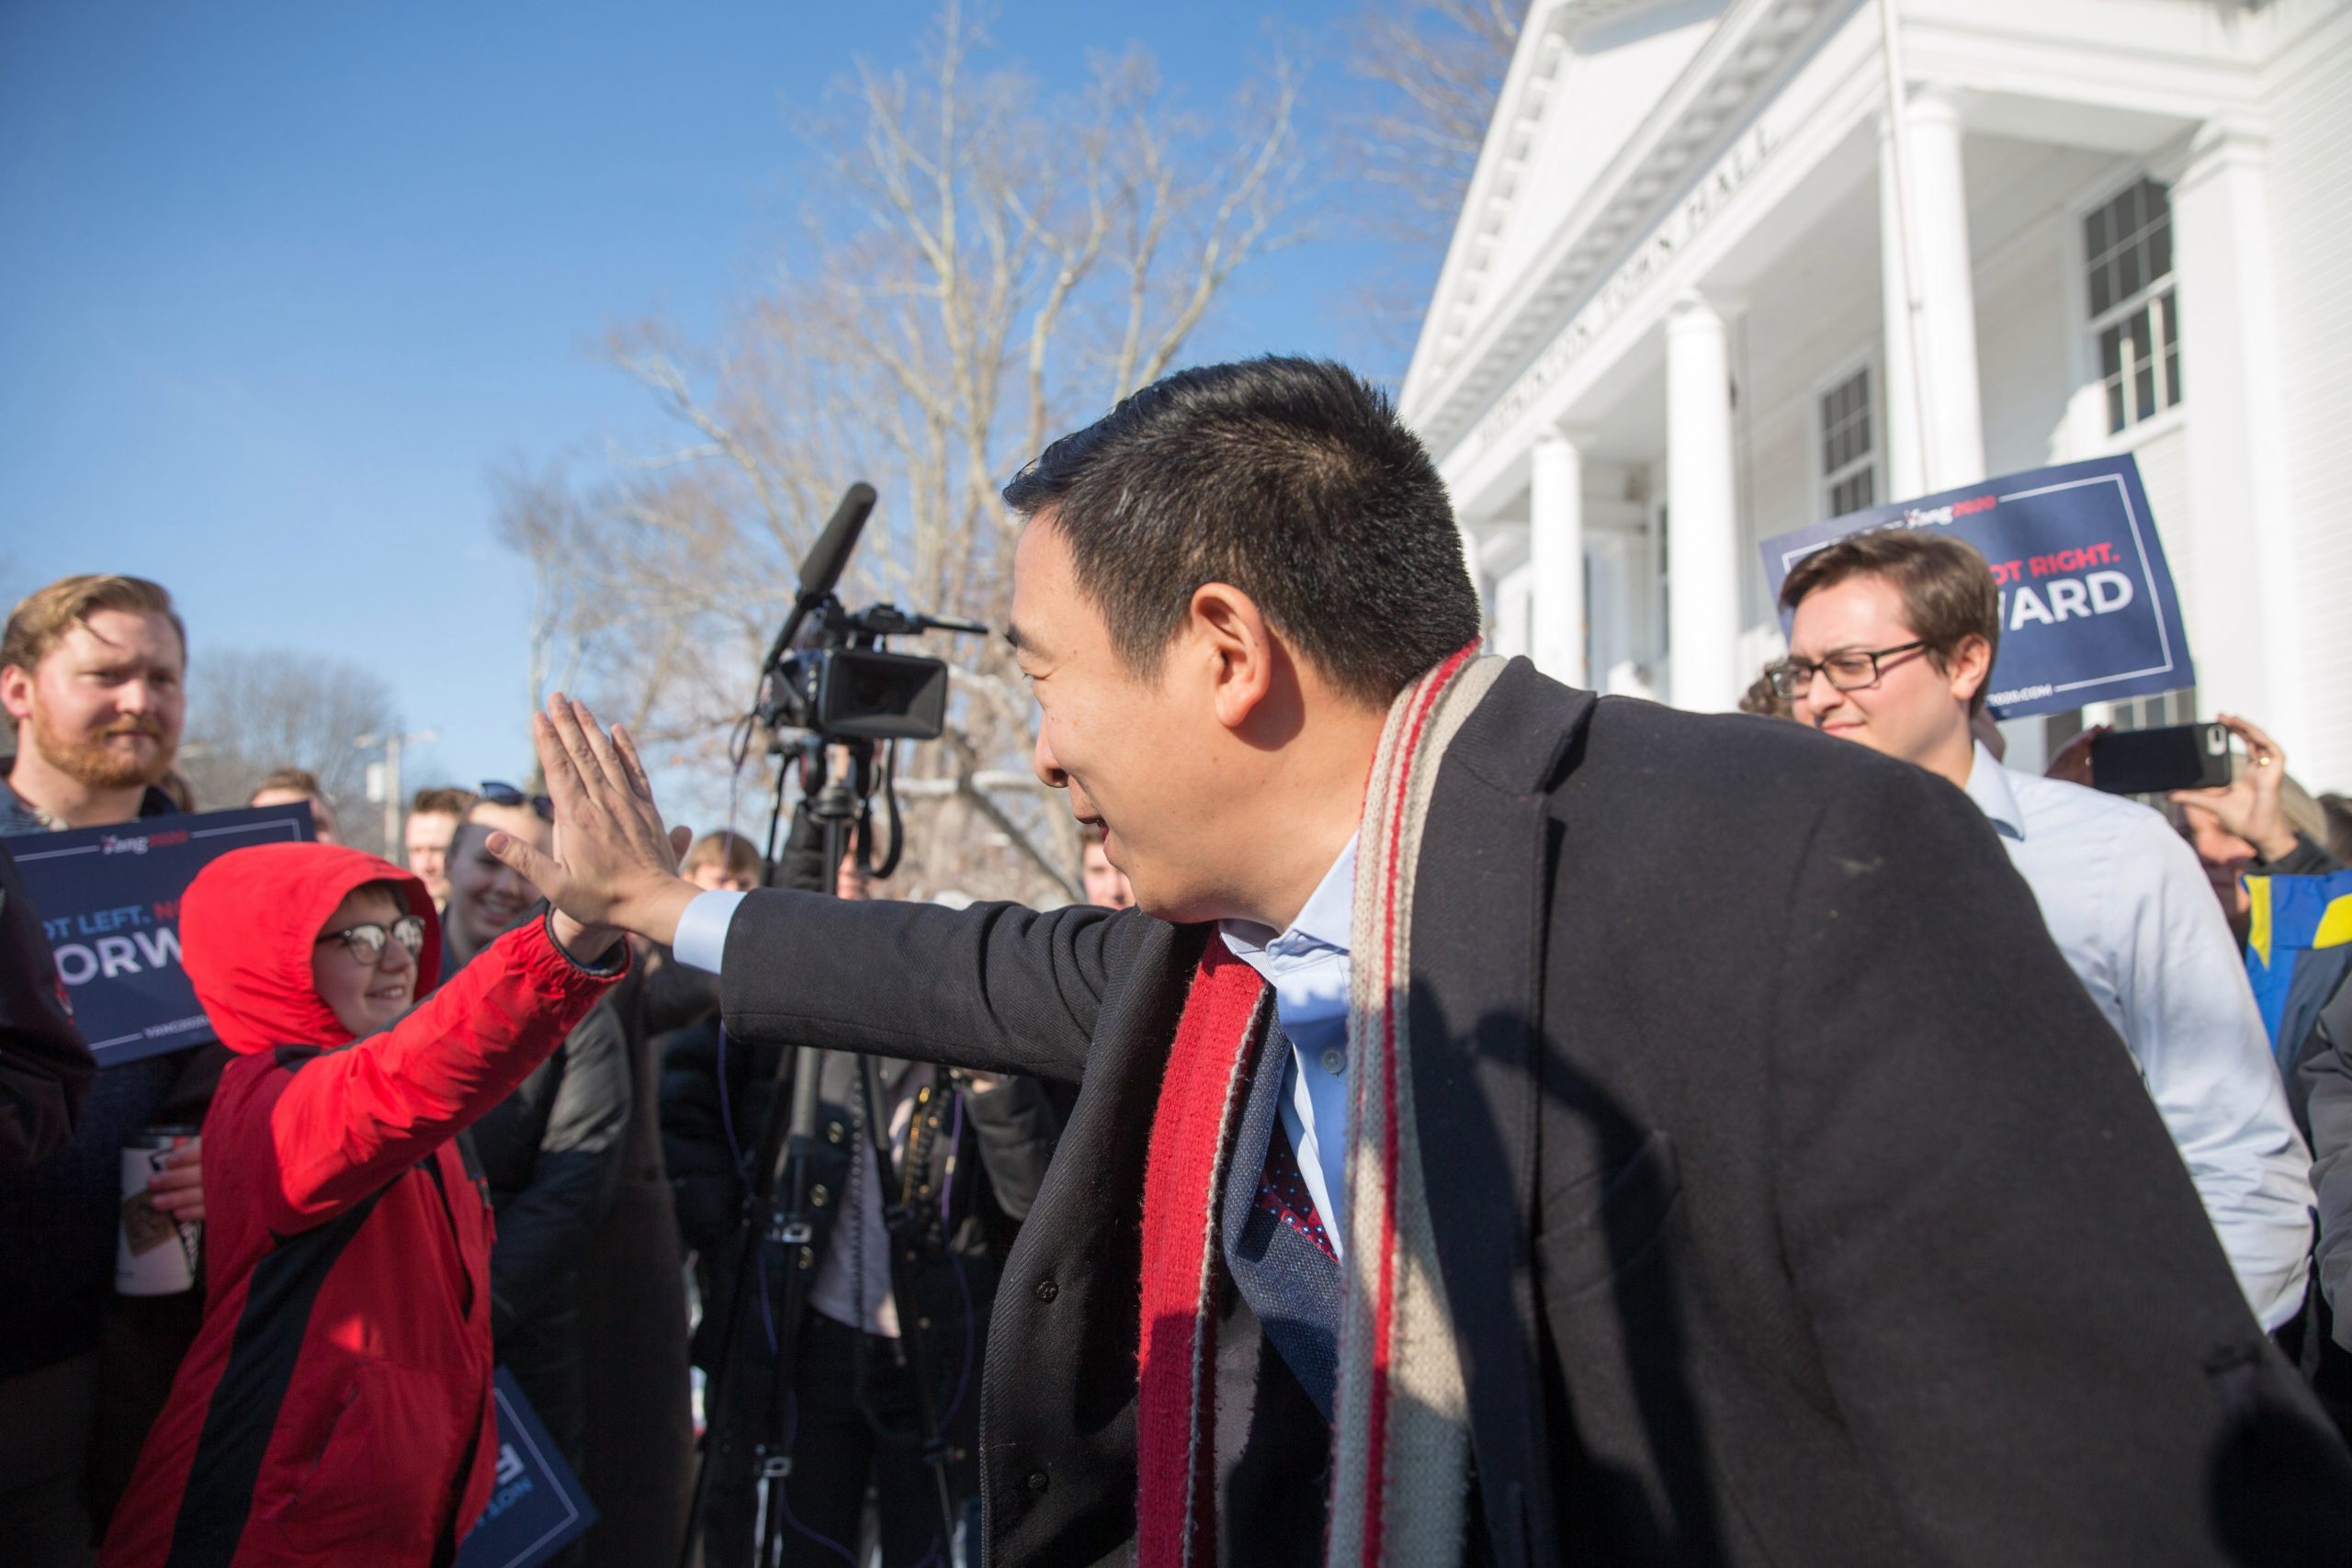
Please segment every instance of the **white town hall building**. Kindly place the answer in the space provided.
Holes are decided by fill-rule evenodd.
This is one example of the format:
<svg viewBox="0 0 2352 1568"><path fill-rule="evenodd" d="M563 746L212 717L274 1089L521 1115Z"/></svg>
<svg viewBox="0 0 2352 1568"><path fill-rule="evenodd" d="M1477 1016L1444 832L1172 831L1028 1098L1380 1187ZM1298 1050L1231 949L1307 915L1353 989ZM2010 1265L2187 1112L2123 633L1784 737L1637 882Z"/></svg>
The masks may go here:
<svg viewBox="0 0 2352 1568"><path fill-rule="evenodd" d="M2243 712L2278 736L2313 788L2352 785L2352 2L2326 0L1533 0L1400 397L1451 486L1499 651L1526 652L1559 678L1703 709L1727 709L1781 644L1757 541L1841 513L2055 462L2133 451L2179 587L2199 687L2112 716L2128 723ZM2076 721L2009 726L2020 764Z"/></svg>

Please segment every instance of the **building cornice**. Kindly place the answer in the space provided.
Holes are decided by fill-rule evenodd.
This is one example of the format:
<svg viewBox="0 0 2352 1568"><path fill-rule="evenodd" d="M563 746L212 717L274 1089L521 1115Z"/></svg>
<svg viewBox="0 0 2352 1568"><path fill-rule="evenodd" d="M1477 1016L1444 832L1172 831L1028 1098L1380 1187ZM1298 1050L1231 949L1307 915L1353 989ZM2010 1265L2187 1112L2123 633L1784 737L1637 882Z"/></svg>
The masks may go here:
<svg viewBox="0 0 2352 1568"><path fill-rule="evenodd" d="M1541 243L1529 264L1514 277L1489 276L1512 204L1524 197L1530 171L1526 161L1576 33L1633 6L1602 0L1564 0L1532 14L1476 175L1400 400L1405 416L1435 449L1450 446L1583 297L1607 282L1611 268L1724 139L1763 84L1781 68L1826 10L1849 8L1855 0L1733 0L1710 37L1578 202Z"/></svg>

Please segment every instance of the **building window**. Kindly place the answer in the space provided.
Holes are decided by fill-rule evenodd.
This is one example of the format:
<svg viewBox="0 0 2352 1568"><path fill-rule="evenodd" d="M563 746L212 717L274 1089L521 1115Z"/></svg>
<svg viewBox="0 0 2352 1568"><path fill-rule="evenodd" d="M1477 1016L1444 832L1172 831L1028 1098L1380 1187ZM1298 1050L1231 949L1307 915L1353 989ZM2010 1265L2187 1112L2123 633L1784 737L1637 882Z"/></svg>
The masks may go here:
<svg viewBox="0 0 2352 1568"><path fill-rule="evenodd" d="M1822 466L1829 517L1843 516L1876 504L1875 459L1869 369L1865 367L1821 396L1819 405Z"/></svg>
<svg viewBox="0 0 2352 1568"><path fill-rule="evenodd" d="M2084 219L2089 311L2110 433L2119 433L2177 404L2182 395L2169 199L2165 186L2143 177Z"/></svg>

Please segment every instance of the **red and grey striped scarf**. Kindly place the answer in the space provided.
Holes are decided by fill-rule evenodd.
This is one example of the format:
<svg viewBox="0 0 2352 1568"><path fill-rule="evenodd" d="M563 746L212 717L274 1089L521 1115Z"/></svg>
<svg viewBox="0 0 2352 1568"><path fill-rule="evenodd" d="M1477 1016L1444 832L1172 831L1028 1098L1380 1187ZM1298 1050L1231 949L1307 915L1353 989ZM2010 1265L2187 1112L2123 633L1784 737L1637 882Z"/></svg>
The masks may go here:
<svg viewBox="0 0 2352 1568"><path fill-rule="evenodd" d="M1467 1411L1460 1360L1437 1263L1412 1100L1408 990L1414 873L1432 789L1447 746L1504 664L1467 648L1398 695L1382 732L1360 829L1352 926L1345 1292L1340 1345L1326 1568L1458 1563L1462 1553L1468 1462ZM1219 1281L1218 1210L1265 1005L1263 980L1213 938L1192 985L1165 1074L1147 1156L1139 1354L1138 1568L1212 1568L1217 1559L1214 1461L1215 1310Z"/></svg>

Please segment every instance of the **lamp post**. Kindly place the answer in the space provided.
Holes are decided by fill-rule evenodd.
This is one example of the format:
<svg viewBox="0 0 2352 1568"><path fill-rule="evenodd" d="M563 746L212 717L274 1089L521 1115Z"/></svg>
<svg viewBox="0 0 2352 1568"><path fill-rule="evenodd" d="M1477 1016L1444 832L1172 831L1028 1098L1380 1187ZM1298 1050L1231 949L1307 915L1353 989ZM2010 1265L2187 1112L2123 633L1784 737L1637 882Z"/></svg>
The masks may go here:
<svg viewBox="0 0 2352 1568"><path fill-rule="evenodd" d="M362 750L381 747L384 752L380 782L380 799L383 808L385 858L401 864L404 799L401 759L404 746L411 743L432 743L441 739L435 729L413 732L391 731L356 735L352 743Z"/></svg>

